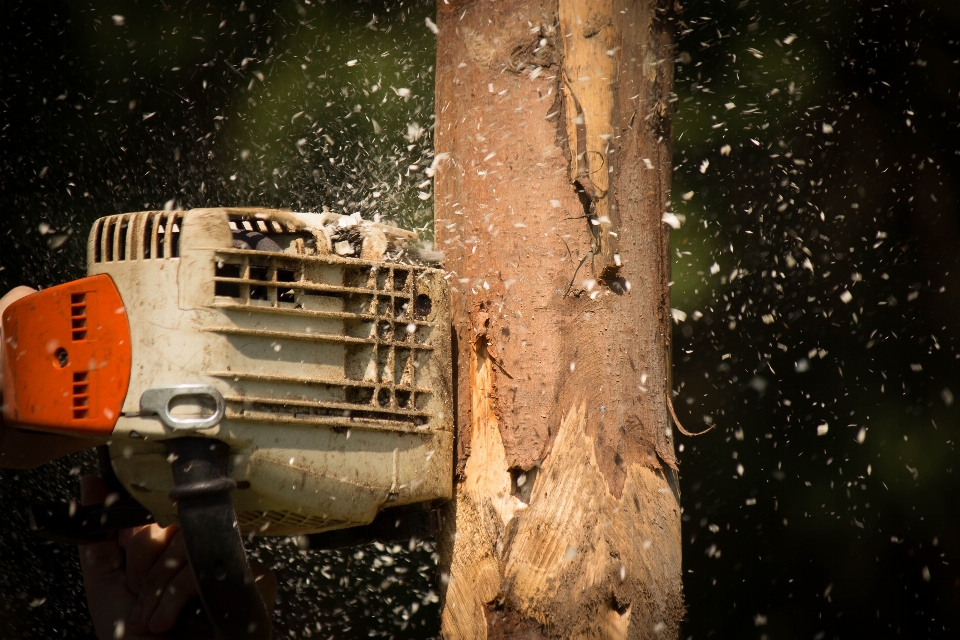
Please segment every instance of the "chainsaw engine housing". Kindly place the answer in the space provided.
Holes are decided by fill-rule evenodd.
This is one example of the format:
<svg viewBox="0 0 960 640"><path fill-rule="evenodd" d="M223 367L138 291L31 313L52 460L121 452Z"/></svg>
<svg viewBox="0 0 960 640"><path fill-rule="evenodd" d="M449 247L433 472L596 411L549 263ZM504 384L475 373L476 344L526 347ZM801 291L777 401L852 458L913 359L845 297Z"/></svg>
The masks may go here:
<svg viewBox="0 0 960 640"><path fill-rule="evenodd" d="M176 510L167 495L174 486L164 440L185 435L214 438L229 445L223 471L238 484L232 496L241 531L271 535L296 535L369 524L381 508L450 499L452 488L452 373L448 290L441 270L397 261L372 261L310 250L312 235L287 223L281 211L198 208L190 211L146 212L110 216L96 221L88 241L88 275L108 275L116 286L129 322L131 365L129 386L109 442L113 468L126 489L164 525L176 522ZM187 384L211 387L223 398L223 419L211 427L172 427L140 409L144 392ZM202 394L169 399L168 411L185 425L200 423L216 409ZM269 237L271 251L235 247L235 236L247 230Z"/></svg>

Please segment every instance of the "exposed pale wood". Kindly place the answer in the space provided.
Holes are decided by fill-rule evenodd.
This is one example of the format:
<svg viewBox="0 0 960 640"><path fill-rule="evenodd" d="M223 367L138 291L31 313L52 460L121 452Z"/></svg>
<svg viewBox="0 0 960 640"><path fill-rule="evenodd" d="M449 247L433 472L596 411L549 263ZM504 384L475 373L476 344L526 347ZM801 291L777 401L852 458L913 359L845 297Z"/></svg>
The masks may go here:
<svg viewBox="0 0 960 640"><path fill-rule="evenodd" d="M680 567L680 512L672 491L661 475L641 463L628 463L626 480L620 497L612 495L600 470L591 440L586 431L586 401L576 406L571 407L560 427L552 452L543 463L527 511L517 521L505 563L504 577L520 615L540 620L558 632L570 630L587 637L618 637L632 626L638 628L640 637L661 626L664 631L674 625L674 582L646 579ZM644 583L638 599L638 582ZM629 610L617 613L616 607Z"/></svg>
<svg viewBox="0 0 960 640"><path fill-rule="evenodd" d="M463 480L457 489L456 527L446 527L447 534L452 535L453 563L449 575L448 601L457 605L444 607L442 622L446 636L453 638L486 638L485 604L498 598L501 590L501 570L497 549L505 525L512 520L515 511L527 506L511 494L511 478L506 466L505 454L497 419L492 406L492 362L481 342L472 352L468 365L475 383L471 390L473 412L471 455L466 461Z"/></svg>
<svg viewBox="0 0 960 640"><path fill-rule="evenodd" d="M614 89L617 71L615 61L617 43L612 25L613 0L560 0L558 10L561 33L562 53L561 79L564 98L563 106L571 180L581 192L581 198L595 238L593 249L606 274L615 274L619 269L618 241L619 227L619 213L609 205L610 165L607 159L613 148Z"/></svg>
<svg viewBox="0 0 960 640"><path fill-rule="evenodd" d="M624 0L506 0L494 3L471 0L441 0L437 5L438 40L436 145L439 156L435 186L437 247L445 252L450 277L458 356L458 495L448 511L440 547L444 586L443 633L446 638L551 637L620 638L677 637L683 610L680 576L680 518L675 459L668 413L668 236L660 218L668 205L670 174L669 96L672 83L672 7Z"/></svg>

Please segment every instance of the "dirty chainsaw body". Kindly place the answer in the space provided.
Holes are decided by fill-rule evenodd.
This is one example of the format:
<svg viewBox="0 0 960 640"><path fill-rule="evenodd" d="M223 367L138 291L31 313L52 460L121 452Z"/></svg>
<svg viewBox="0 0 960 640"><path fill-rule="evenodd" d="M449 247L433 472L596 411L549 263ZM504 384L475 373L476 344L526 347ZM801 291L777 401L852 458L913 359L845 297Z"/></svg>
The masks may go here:
<svg viewBox="0 0 960 640"><path fill-rule="evenodd" d="M239 532L268 535L307 535L355 528L360 542L376 537L377 526L389 533L382 515L424 512L451 496L453 421L448 290L441 270L407 260L397 240L409 232L382 226L343 228L346 217L247 209L199 209L183 212L146 212L103 217L93 225L88 244L88 277L23 298L5 311L4 412L6 422L30 429L105 439L113 472L129 496L120 506L142 505L161 526L179 522L178 508L193 495L177 483L177 439L208 440L220 476L202 486L231 496ZM338 547L350 542L349 530L328 539ZM431 520L420 515L412 531L425 531Z"/></svg>

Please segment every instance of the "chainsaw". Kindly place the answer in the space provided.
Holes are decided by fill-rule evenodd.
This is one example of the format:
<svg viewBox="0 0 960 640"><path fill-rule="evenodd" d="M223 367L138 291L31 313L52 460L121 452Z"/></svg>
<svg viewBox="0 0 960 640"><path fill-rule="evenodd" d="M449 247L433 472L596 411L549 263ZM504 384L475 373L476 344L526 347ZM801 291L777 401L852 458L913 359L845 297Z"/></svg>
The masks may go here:
<svg viewBox="0 0 960 640"><path fill-rule="evenodd" d="M3 314L3 407L5 423L23 429L101 439L101 473L115 491L105 505L87 508L60 502L33 506L33 529L49 538L77 544L103 539L112 530L151 522L179 525L207 615L221 638L271 638L270 623L246 561L240 535L302 536L314 548L333 548L377 540L390 541L432 535L439 526L438 505L451 498L453 425L449 295L443 272L410 247L416 235L392 225L331 212L307 213L245 208L212 208L183 211L152 211L103 217L93 224L87 246L88 277L32 294L11 304Z"/></svg>

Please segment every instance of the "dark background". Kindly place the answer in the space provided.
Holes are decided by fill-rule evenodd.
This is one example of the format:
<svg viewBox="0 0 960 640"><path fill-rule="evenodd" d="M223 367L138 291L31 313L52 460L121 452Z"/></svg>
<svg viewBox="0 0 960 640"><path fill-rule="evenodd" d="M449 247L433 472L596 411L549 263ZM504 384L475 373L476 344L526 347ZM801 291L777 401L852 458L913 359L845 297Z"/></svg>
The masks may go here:
<svg viewBox="0 0 960 640"><path fill-rule="evenodd" d="M684 3L676 57L675 176L673 209L684 222L673 236L674 376L679 416L688 430L717 425L704 437L679 439L684 516L684 581L688 609L684 638L952 638L960 629L960 526L956 443L960 413L960 2L693 0ZM253 204L381 213L430 232L431 188L420 168L430 160L435 38L426 25L431 2L24 2L3 4L0 82L0 286L48 286L83 275L85 233L96 216L153 208ZM298 552L289 540L260 540L252 550L278 572L283 594L276 618L279 637L433 637L439 628L432 545L332 554ZM29 472L0 472L0 638L86 638L89 629L74 550L30 538L22 513L29 499L75 494L76 475L96 465L84 454Z"/></svg>
<svg viewBox="0 0 960 640"><path fill-rule="evenodd" d="M960 532L957 441L960 412L960 204L960 2L775 2L685 2L685 32L678 42L674 207L687 221L674 236L674 306L687 314L675 330L674 373L680 417L689 429L713 421L718 429L697 439L680 439L684 529L685 591L689 608L685 636L705 637L833 638L960 637Z"/></svg>

